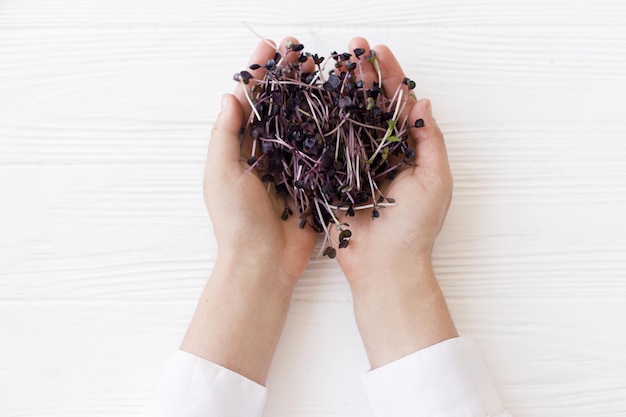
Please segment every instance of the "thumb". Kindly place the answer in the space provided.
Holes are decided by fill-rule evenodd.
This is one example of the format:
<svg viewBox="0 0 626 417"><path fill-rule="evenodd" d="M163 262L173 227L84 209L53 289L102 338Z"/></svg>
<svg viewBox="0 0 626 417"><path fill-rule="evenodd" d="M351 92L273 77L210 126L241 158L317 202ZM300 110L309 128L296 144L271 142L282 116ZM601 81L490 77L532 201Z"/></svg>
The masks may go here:
<svg viewBox="0 0 626 417"><path fill-rule="evenodd" d="M421 167L434 170L437 172L446 172L449 170L447 153L443 135L440 129L432 115L432 110L430 100L426 99L420 99L413 107L410 112L409 120L422 120L422 127L410 127L410 133L411 139L416 149L417 158L416 161L418 168Z"/></svg>
<svg viewBox="0 0 626 417"><path fill-rule="evenodd" d="M225 94L222 98L222 110L219 114L213 126L209 146L206 164L206 171L221 172L227 172L240 162L241 145L239 135L242 125L243 111L239 102L233 94Z"/></svg>

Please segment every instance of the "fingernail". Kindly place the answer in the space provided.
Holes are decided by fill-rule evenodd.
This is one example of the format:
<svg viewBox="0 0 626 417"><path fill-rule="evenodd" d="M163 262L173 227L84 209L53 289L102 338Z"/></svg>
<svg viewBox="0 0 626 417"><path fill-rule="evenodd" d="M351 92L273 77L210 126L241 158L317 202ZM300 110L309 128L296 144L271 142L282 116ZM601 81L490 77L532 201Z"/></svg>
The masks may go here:
<svg viewBox="0 0 626 417"><path fill-rule="evenodd" d="M228 98L226 94L224 94L221 99L221 105L220 110L223 111L226 107Z"/></svg>

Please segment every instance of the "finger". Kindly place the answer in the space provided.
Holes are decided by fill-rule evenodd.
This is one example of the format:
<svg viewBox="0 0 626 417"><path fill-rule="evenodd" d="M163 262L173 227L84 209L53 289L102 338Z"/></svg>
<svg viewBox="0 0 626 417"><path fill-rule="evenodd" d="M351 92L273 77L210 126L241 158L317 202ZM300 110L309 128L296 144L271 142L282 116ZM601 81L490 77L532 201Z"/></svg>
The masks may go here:
<svg viewBox="0 0 626 417"><path fill-rule="evenodd" d="M415 105L416 101L412 91L409 91L408 86L404 83L406 76L401 66L392 52L386 45L378 45L374 48L382 79L382 86L385 96L389 99L398 99L402 95L401 101L405 102L405 105L400 107L401 112L397 120L401 123L404 121L405 117L409 115L413 106ZM390 108L386 111L394 111L396 108Z"/></svg>
<svg viewBox="0 0 626 417"><path fill-rule="evenodd" d="M240 102L243 109L243 114L246 119L248 118L252 109L244 91L245 87L249 93L251 89L256 83L253 79L262 79L266 72L265 66L270 59L274 59L277 51L277 48L272 40L262 40L257 46L250 58L247 66L245 70L249 72L253 77L247 85L240 81L235 89L234 94ZM250 65L259 65L260 67L256 69L251 69Z"/></svg>
<svg viewBox="0 0 626 417"><path fill-rule="evenodd" d="M377 72L373 64L369 62L366 58L370 53L370 46L367 40L361 37L356 37L351 40L348 46L349 50L348 52L353 54L353 60L358 60L360 63L359 67L354 71L357 77L357 81L362 80L363 82L364 88L369 89L373 88L373 82L378 82L378 77ZM355 50L360 49L365 51L360 57L356 57Z"/></svg>
<svg viewBox="0 0 626 417"><path fill-rule="evenodd" d="M283 59L292 65L297 62L300 54L292 49L294 45L300 44L295 37L286 37L281 42L278 48L273 40L266 39L262 40L257 46L250 59L246 70L252 75L253 79L246 84L240 82L237 86L234 93L239 100L244 110L244 115L247 120L250 116L252 109L244 90L246 87L249 93L251 88L258 83L255 80L261 80L267 71L265 66L270 59L274 59L276 64L284 65ZM307 60L308 65L312 68L312 60ZM280 59L275 55L280 52ZM288 44L291 44L291 48L287 48ZM255 69L249 68L253 65Z"/></svg>
<svg viewBox="0 0 626 417"><path fill-rule="evenodd" d="M413 107L409 116L409 124L414 125L416 120L422 119L424 125L418 128L414 127L410 127L410 144L416 148L416 169L420 169L424 168L442 174L449 171L449 166L447 152L442 132L436 122L432 115L432 109L430 100L426 99L420 99Z"/></svg>
<svg viewBox="0 0 626 417"><path fill-rule="evenodd" d="M382 78L382 85L385 95L389 98L391 98L397 90L398 86L403 85L403 82L405 75L399 63L389 48L385 45L377 45L374 49L376 56L376 60L379 66Z"/></svg>
<svg viewBox="0 0 626 417"><path fill-rule="evenodd" d="M257 83L265 77L267 70L265 66L269 64L269 60L274 60L274 64L289 70L297 63L301 54L298 48L293 46L300 44L295 37L285 37L278 48L272 40L265 40L261 41L251 56L248 67L248 71L252 74L253 78L246 84L240 82L236 89L234 94L239 100L244 110L244 116L243 125L247 125L256 116L251 113L253 109L250 104L253 96L252 90ZM249 137L243 144L243 150L247 155L251 155L254 147ZM309 58L305 64L313 69L313 60Z"/></svg>
<svg viewBox="0 0 626 417"><path fill-rule="evenodd" d="M219 114L213 126L210 140L205 169L205 177L212 176L220 178L224 175L232 175L233 169L240 165L241 159L241 155L239 135L243 110L240 103L234 95L227 94L222 97L222 110Z"/></svg>
<svg viewBox="0 0 626 417"><path fill-rule="evenodd" d="M253 116L251 104L252 100L252 89L258 82L264 78L267 71L265 67L271 59L275 60L278 49L274 41L267 39L260 41L250 58L246 70L251 74L253 78L249 80L247 84L240 81L235 89L233 94L238 99L243 111L241 125L246 126ZM251 155L253 146L251 140L245 140L242 149L246 155Z"/></svg>
<svg viewBox="0 0 626 417"><path fill-rule="evenodd" d="M301 72L313 72L315 67L313 60L310 56L303 55L304 50L302 45L299 47L300 44L297 38L291 37L286 37L281 42L279 49L279 51L282 57L281 63L285 68L291 69L297 66L299 67ZM292 76L296 74L294 73L288 76ZM302 57L303 61L299 61Z"/></svg>
<svg viewBox="0 0 626 417"><path fill-rule="evenodd" d="M300 65L301 72L304 73L313 73L315 70L315 64L309 52L309 56L307 56L307 60L303 62L299 62L298 65Z"/></svg>
<svg viewBox="0 0 626 417"><path fill-rule="evenodd" d="M279 51L281 55L283 60L285 60L291 64L293 64L297 62L300 55L298 51L293 50L294 45L299 45L299 41L293 37L285 37L281 42L279 47Z"/></svg>

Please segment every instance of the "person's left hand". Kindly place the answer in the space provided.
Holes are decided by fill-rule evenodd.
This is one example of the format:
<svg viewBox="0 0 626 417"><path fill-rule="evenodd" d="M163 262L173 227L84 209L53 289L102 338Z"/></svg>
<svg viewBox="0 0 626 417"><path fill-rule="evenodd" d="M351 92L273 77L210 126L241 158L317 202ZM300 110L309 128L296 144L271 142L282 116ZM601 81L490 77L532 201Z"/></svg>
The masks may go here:
<svg viewBox="0 0 626 417"><path fill-rule="evenodd" d="M212 222L219 249L218 259L258 273L268 275L289 286L293 286L306 267L316 242L316 233L310 228L300 229L298 215L292 205L293 214L286 220L281 220L281 215L289 202L276 194L274 189L261 181L256 171L246 163L251 154L244 155L242 150L250 147L240 146L240 132L244 121L248 119L251 109L243 93L244 86L238 85L234 95L225 95L222 100L222 110L213 127L204 176L204 197ZM275 56L276 50L266 42L260 42L249 62L263 64ZM251 72L255 78L261 78L265 69L261 68ZM281 48L284 52L285 38Z"/></svg>

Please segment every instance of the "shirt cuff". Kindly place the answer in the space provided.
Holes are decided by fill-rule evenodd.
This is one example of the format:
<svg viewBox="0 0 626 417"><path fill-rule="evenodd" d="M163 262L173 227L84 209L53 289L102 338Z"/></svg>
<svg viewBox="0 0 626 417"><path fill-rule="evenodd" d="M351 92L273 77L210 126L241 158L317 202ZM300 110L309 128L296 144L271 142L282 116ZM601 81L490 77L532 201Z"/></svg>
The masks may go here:
<svg viewBox="0 0 626 417"><path fill-rule="evenodd" d="M502 408L501 402L489 374L475 345L468 337L457 337L432 346L364 374L362 380L376 416L381 417L461 417L509 416Z"/></svg>
<svg viewBox="0 0 626 417"><path fill-rule="evenodd" d="M143 412L142 417L205 417L210 416L231 417L256 417L261 416L267 395L266 388L241 375L214 363L189 353L179 350L171 356L158 386L152 398Z"/></svg>

